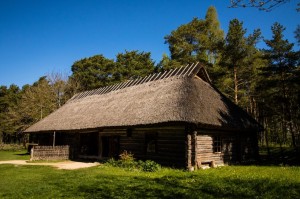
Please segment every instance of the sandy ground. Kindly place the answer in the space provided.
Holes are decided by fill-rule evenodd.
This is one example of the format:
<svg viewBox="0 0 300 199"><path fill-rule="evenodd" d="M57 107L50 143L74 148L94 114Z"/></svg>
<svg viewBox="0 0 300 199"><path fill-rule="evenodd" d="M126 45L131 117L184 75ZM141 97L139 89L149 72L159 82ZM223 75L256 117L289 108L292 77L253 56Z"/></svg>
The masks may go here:
<svg viewBox="0 0 300 199"><path fill-rule="evenodd" d="M41 165L52 166L59 169L71 170L83 168L86 168L99 165L101 164L97 162L91 163L81 162L69 161L50 163L44 162L46 163L34 163L28 162L25 160L10 160L8 161L0 161L0 164L6 164L23 165Z"/></svg>

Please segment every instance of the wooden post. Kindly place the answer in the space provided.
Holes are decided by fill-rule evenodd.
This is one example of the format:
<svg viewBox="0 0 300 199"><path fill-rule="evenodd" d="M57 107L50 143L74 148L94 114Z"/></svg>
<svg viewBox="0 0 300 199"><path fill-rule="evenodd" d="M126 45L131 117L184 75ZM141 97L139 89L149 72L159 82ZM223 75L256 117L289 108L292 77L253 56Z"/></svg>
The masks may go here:
<svg viewBox="0 0 300 199"><path fill-rule="evenodd" d="M101 159L102 159L102 136L101 132L99 132L98 139L98 148L99 146L98 151L98 158Z"/></svg>
<svg viewBox="0 0 300 199"><path fill-rule="evenodd" d="M30 151L30 161L33 160L34 156L34 147L33 145Z"/></svg>
<svg viewBox="0 0 300 199"><path fill-rule="evenodd" d="M53 147L55 147L55 142L56 132L54 130L53 137Z"/></svg>
<svg viewBox="0 0 300 199"><path fill-rule="evenodd" d="M192 149L191 136L190 134L187 134L186 141L186 166L188 170L190 170L192 165L191 164Z"/></svg>
<svg viewBox="0 0 300 199"><path fill-rule="evenodd" d="M197 158L198 154L198 150L197 147L198 149L197 136L197 131L194 131L193 134L193 138L194 144L193 148L194 154L194 158L193 163L194 161L194 167L196 171L198 168L198 162Z"/></svg>

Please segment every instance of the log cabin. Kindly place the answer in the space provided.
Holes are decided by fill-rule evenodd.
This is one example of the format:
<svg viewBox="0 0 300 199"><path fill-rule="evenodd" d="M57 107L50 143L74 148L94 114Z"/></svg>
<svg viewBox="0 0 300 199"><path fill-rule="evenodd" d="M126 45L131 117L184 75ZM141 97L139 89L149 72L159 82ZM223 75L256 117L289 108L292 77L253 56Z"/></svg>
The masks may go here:
<svg viewBox="0 0 300 199"><path fill-rule="evenodd" d="M51 154L47 156L38 155L38 149L59 147L67 146L67 153L57 152L71 159L85 158L101 160L111 158L117 158L125 150L133 154L135 158L143 160L150 159L164 165L182 168L195 169L207 164L213 166L236 163L253 159L257 157L258 151L257 135L260 129L259 124L243 110L228 99L217 89L212 85L209 77L204 67L198 63L159 73L153 74L144 77L97 89L76 94L63 106L40 121L34 124L25 130L36 144L35 149L37 159L49 158ZM49 153L54 153L51 149Z"/></svg>

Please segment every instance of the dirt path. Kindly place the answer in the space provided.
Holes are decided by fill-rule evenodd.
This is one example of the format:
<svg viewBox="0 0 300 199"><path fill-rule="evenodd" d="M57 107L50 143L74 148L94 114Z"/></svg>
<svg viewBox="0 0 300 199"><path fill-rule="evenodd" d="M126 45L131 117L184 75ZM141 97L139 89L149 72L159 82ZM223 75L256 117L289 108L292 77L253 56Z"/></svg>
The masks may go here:
<svg viewBox="0 0 300 199"><path fill-rule="evenodd" d="M83 168L86 168L99 165L101 164L97 162L92 163L78 162L72 161L68 161L52 163L46 163L48 162L42 163L34 163L28 162L25 160L11 160L7 161L0 161L0 164L6 164L23 165L41 165L52 166L59 169L71 170Z"/></svg>

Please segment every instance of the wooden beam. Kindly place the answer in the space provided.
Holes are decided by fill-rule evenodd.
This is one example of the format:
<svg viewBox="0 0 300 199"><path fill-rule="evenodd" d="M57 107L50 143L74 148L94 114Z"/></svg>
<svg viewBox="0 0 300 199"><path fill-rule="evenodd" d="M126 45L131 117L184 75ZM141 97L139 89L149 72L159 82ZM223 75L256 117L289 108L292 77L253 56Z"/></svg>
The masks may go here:
<svg viewBox="0 0 300 199"><path fill-rule="evenodd" d="M102 152L102 150L103 146L101 145L103 145L102 140L101 132L99 132L98 135L98 156L100 160L102 157L103 150Z"/></svg>
<svg viewBox="0 0 300 199"><path fill-rule="evenodd" d="M53 137L53 147L55 147L55 142L56 136L56 132L54 130Z"/></svg>
<svg viewBox="0 0 300 199"><path fill-rule="evenodd" d="M193 143L194 141L193 145L194 157L193 163L194 161L194 167L196 171L198 168L198 158L197 160L198 152L198 148L197 135L197 131L194 131L193 134Z"/></svg>
<svg viewBox="0 0 300 199"><path fill-rule="evenodd" d="M191 135L189 134L187 134L186 139L186 166L188 170L191 170L192 165L191 160L192 152L191 148L192 150L191 144L192 146L191 139Z"/></svg>

